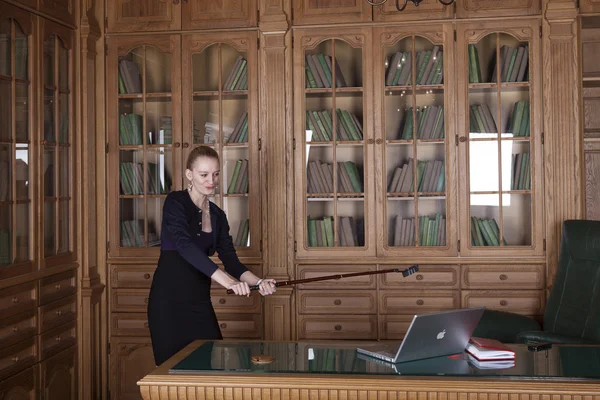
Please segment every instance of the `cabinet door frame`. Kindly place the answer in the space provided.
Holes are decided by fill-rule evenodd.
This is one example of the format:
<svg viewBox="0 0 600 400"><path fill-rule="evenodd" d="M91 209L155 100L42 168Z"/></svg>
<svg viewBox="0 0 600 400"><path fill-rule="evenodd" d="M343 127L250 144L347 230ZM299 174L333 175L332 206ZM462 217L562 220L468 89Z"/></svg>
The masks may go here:
<svg viewBox="0 0 600 400"><path fill-rule="evenodd" d="M375 191L374 142L372 129L373 123L372 81L369 77L369 73L372 69L372 60L370 48L372 37L372 30L368 28L328 28L319 30L319 34L311 34L310 30L295 29L293 38L294 90L294 135L296 146L294 153L295 165L295 203L296 207L295 224L296 258L309 258L372 257L376 255L375 210ZM364 217L364 230L365 246L361 247L340 246L336 247L313 247L309 249L306 235L307 231L306 192L306 164L304 144L305 140L305 114L306 110L305 99L305 50L315 49L321 43L330 40L341 40L356 48L362 48L362 79L363 119L362 123L363 133L363 161ZM320 89L332 91L332 89Z"/></svg>
<svg viewBox="0 0 600 400"><path fill-rule="evenodd" d="M182 171L179 169L182 164L181 157L181 71L180 66L181 56L180 35L156 35L152 36L137 36L111 37L107 38L108 54L106 59L107 105L107 132L109 151L107 158L107 177L108 181L107 194L109 235L108 240L109 257L120 257L124 256L145 259L156 259L159 255L160 247L120 247L120 207L119 203L120 185L119 151L119 130L118 57L127 55L132 49L142 46L149 46L171 55L171 85L172 131L173 173L172 178L173 190L181 190ZM141 98L143 95L132 95Z"/></svg>
<svg viewBox="0 0 600 400"><path fill-rule="evenodd" d="M542 132L542 100L541 47L540 32L541 28L539 19L524 19L522 20L478 22L457 24L456 64L457 78L457 103L462 109L457 110L457 124L459 172L459 209L460 221L459 226L460 238L462 245L460 251L461 256L491 257L504 257L543 256L545 252L544 245L545 236L544 221L544 182ZM494 33L508 34L521 41L527 41L530 47L529 70L529 97L532 126L530 136L530 154L534 154L531 164L531 185L532 235L531 246L471 246L470 227L470 198L468 177L469 165L468 138L464 135L469 129L469 114L466 110L469 103L469 91L468 44L477 42L486 36Z"/></svg>
<svg viewBox="0 0 600 400"><path fill-rule="evenodd" d="M377 247L377 254L382 257L415 256L421 257L436 256L454 256L458 254L456 229L458 225L456 203L457 191L456 172L456 146L452 144L456 133L456 105L454 100L456 88L454 53L455 55L454 26L449 23L424 26L394 27L383 27L374 29L373 40L374 61L375 66L379 65L377 60L385 60L384 47L395 43L405 37L419 36L429 40L434 44L439 44L443 45L444 69L444 108L445 144L446 204L446 246L417 246L397 247L389 246L385 240L386 235L382 232L378 234ZM376 167L377 185L376 189L377 219L377 227L387 227L386 204L387 181L385 169L386 149L385 115L382 111L385 107L385 86L381 83L385 81L385 69L376 67L373 74L373 84L375 89L374 104L375 113L374 130L376 136Z"/></svg>
<svg viewBox="0 0 600 400"><path fill-rule="evenodd" d="M260 171L262 167L261 155L259 149L259 143L260 139L258 105L259 101L258 92L258 46L257 41L258 33L254 31L242 31L240 32L201 33L183 35L182 42L182 77L187 82L193 82L193 67L192 54L197 53L213 45L225 44L234 48L241 53L245 52L247 56L248 84L247 94L248 114L248 140L247 144L248 158L249 184L247 196L249 209L249 216L252 216L249 226L249 232L250 238L257 238L257 240L250 240L250 247L235 247L239 257L260 257L263 234L263 229L261 207L262 188ZM188 154L194 146L192 134L193 130L193 118L185 118L183 122L183 152L181 162L181 170L185 169L185 164ZM193 116L193 84L183 85L182 92L182 105L183 115ZM224 178L224 171L221 171L221 178L220 185L224 195L227 189L223 186ZM224 151L230 146L217 144L216 149ZM230 223L230 233L235 240L235 228ZM182 175L181 180L182 188L187 186ZM221 76L222 84L224 84L227 76ZM225 156L222 155L221 165L225 162ZM222 96L223 91L219 91L217 96ZM233 149L240 146L233 144Z"/></svg>

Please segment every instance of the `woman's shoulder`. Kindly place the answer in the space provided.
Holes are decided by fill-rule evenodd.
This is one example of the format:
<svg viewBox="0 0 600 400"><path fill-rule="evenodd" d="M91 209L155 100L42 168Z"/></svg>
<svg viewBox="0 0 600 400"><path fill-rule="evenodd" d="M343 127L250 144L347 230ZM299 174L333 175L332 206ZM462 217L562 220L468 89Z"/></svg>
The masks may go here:
<svg viewBox="0 0 600 400"><path fill-rule="evenodd" d="M185 190L179 190L177 191L173 191L169 192L165 200L165 203L170 203L175 202L184 205L186 204L186 196L189 196L188 195Z"/></svg>

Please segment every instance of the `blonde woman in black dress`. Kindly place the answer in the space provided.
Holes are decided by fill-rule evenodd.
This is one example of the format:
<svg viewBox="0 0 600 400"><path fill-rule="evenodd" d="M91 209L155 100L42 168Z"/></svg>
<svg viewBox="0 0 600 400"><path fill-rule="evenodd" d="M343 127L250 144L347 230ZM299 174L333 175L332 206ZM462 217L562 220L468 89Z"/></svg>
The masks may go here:
<svg viewBox="0 0 600 400"><path fill-rule="evenodd" d="M271 279L261 279L248 270L239 260L233 244L226 215L218 206L208 200L219 182L219 154L209 146L199 146L191 151L187 161L185 175L189 182L188 189L169 193L163 207L161 242L161 253L151 287L148 308L148 318L155 361L158 366L196 339L214 340L223 339L210 298L211 280L223 287L232 290L237 295L250 296L250 285L259 285L259 292L264 296L275 293L275 281ZM226 271L221 270L210 258L216 251Z"/></svg>

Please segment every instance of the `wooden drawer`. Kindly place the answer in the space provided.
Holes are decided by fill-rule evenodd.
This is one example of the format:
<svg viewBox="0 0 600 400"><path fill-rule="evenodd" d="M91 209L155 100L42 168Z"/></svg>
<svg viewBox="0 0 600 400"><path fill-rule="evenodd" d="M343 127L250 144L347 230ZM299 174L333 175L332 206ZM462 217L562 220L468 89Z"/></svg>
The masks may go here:
<svg viewBox="0 0 600 400"><path fill-rule="evenodd" d="M111 313L111 334L115 336L135 336L146 337L150 335L146 313Z"/></svg>
<svg viewBox="0 0 600 400"><path fill-rule="evenodd" d="M460 292L457 290L430 290L424 291L407 290L403 291L380 291L380 314L408 314L412 315L455 309L460 307Z"/></svg>
<svg viewBox="0 0 600 400"><path fill-rule="evenodd" d="M305 279L314 278L331 275L371 271L377 271L376 265L301 265L297 267L297 279ZM376 275L364 275L362 276L345 278L338 280L331 280L301 284L296 285L298 289L376 289Z"/></svg>
<svg viewBox="0 0 600 400"><path fill-rule="evenodd" d="M225 289L211 289L211 300L214 308L217 313L227 313L227 312L243 314L260 314L261 312L262 297L258 292L254 292L250 297L231 295L227 294Z"/></svg>
<svg viewBox="0 0 600 400"><path fill-rule="evenodd" d="M404 278L401 273L390 273L380 275L380 288L385 289L390 289L410 287L421 288L458 289L460 284L459 273L459 266L455 265L419 265L419 271ZM403 270L411 265L390 265L388 266L380 266L380 269L396 268Z"/></svg>
<svg viewBox="0 0 600 400"><path fill-rule="evenodd" d="M38 306L37 287L37 282L29 282L27 283L0 290L0 320L4 320L10 316L34 309Z"/></svg>
<svg viewBox="0 0 600 400"><path fill-rule="evenodd" d="M38 312L40 324L39 329L39 333L46 332L73 320L77 318L77 300L75 295L73 295L42 306L38 308Z"/></svg>
<svg viewBox="0 0 600 400"><path fill-rule="evenodd" d="M238 314L220 313L216 315L219 322L219 326L222 334L225 339L230 338L262 338L262 319L260 314Z"/></svg>
<svg viewBox="0 0 600 400"><path fill-rule="evenodd" d="M359 339L372 340L377 338L377 316L373 315L344 315L312 316L300 315L298 318L298 335L299 339Z"/></svg>
<svg viewBox="0 0 600 400"><path fill-rule="evenodd" d="M545 306L545 298L543 290L501 291L488 291L466 290L462 292L462 308L485 306L486 308L516 313L529 316L542 314Z"/></svg>
<svg viewBox="0 0 600 400"><path fill-rule="evenodd" d="M496 0L462 0L456 2L456 14L458 18L498 17L505 16L521 16L541 14L540 6L542 3L538 0L504 0L500 1Z"/></svg>
<svg viewBox="0 0 600 400"><path fill-rule="evenodd" d="M32 337L36 335L38 330L37 323L37 315L35 310L30 310L23 313L17 314L5 319L0 320L0 349L3 349L21 341Z"/></svg>
<svg viewBox="0 0 600 400"><path fill-rule="evenodd" d="M22 341L15 345L7 348L0 351L0 381L1 381L8 377L33 365L38 362L38 349L36 337L33 337L26 340Z"/></svg>
<svg viewBox="0 0 600 400"><path fill-rule="evenodd" d="M44 360L61 351L73 346L77 343L77 331L76 333L77 325L75 320L42 334L38 336L40 345L40 351L41 355L40 360Z"/></svg>
<svg viewBox="0 0 600 400"><path fill-rule="evenodd" d="M379 338L383 340L389 339L390 340L399 340L403 339L415 315L381 315L379 323Z"/></svg>
<svg viewBox="0 0 600 400"><path fill-rule="evenodd" d="M352 291L320 291L298 290L298 312L301 314L375 314L377 311L377 293L374 291L356 290Z"/></svg>
<svg viewBox="0 0 600 400"><path fill-rule="evenodd" d="M37 400L39 397L39 392L37 384L38 368L32 367L5 380L0 380L0 398L4 400Z"/></svg>
<svg viewBox="0 0 600 400"><path fill-rule="evenodd" d="M126 266L116 265L111 268L111 282L113 288L150 288L156 267L155 265Z"/></svg>
<svg viewBox="0 0 600 400"><path fill-rule="evenodd" d="M149 289L113 289L110 296L111 302L111 310L114 312L131 312L146 313L149 299Z"/></svg>
<svg viewBox="0 0 600 400"><path fill-rule="evenodd" d="M40 299L40 305L42 305L71 295L76 294L77 288L76 278L77 270L72 270L40 279L39 289L40 293L39 297Z"/></svg>
<svg viewBox="0 0 600 400"><path fill-rule="evenodd" d="M467 265L463 266L462 283L464 289L543 289L545 284L544 265L528 264L530 265Z"/></svg>

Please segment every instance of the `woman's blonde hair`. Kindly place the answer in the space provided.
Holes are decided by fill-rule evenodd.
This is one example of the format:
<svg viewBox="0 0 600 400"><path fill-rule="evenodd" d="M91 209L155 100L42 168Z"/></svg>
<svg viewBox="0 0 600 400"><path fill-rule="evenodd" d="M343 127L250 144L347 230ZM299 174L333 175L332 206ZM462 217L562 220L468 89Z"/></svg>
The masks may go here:
<svg viewBox="0 0 600 400"><path fill-rule="evenodd" d="M216 150L209 146L204 145L200 145L192 150L189 154L187 159L186 168L191 170L196 161L200 157L206 157L215 159L219 162L219 156Z"/></svg>

